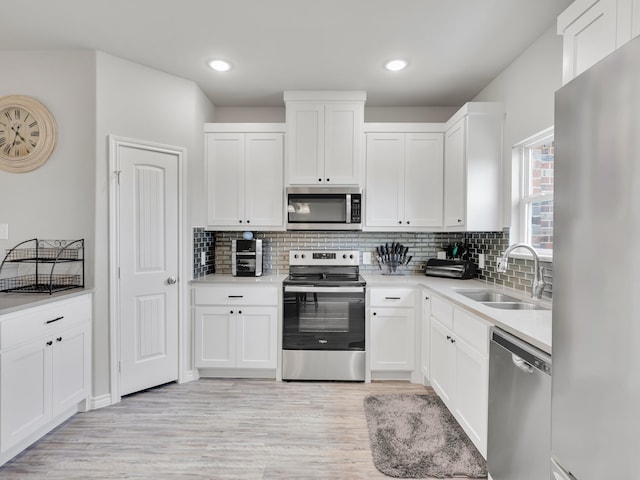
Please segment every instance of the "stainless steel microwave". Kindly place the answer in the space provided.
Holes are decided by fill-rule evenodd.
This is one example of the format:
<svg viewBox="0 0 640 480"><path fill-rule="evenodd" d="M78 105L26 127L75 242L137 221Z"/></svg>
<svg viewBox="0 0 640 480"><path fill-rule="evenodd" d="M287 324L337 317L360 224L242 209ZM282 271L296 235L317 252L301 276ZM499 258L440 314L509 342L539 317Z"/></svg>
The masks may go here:
<svg viewBox="0 0 640 480"><path fill-rule="evenodd" d="M362 190L357 187L342 187L336 186L326 187L287 187L287 230L362 230Z"/></svg>

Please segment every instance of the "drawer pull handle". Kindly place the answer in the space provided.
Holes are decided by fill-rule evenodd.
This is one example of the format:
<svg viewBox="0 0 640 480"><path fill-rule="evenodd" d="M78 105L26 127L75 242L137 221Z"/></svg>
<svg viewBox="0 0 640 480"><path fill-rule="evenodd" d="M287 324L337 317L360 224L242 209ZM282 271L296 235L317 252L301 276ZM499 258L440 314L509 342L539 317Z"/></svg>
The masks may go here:
<svg viewBox="0 0 640 480"><path fill-rule="evenodd" d="M46 321L45 324L50 324L58 321L63 319L64 317L65 316L60 316L56 318Z"/></svg>
<svg viewBox="0 0 640 480"><path fill-rule="evenodd" d="M46 344L47 346L51 346L53 343L53 341L47 341Z"/></svg>
<svg viewBox="0 0 640 480"><path fill-rule="evenodd" d="M384 298L387 300L399 300L402 298L398 297L388 297L388 296Z"/></svg>
<svg viewBox="0 0 640 480"><path fill-rule="evenodd" d="M243 295L228 295L228 298L243 298Z"/></svg>

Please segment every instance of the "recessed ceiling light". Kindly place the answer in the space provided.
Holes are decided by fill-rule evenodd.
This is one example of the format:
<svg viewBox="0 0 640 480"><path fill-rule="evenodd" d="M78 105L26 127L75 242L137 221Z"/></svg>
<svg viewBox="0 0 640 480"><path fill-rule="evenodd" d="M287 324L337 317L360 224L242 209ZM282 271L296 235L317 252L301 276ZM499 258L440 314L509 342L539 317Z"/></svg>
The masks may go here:
<svg viewBox="0 0 640 480"><path fill-rule="evenodd" d="M408 63L406 60L400 59L389 60L385 65L385 68L390 71L398 71L402 70L407 67Z"/></svg>
<svg viewBox="0 0 640 480"><path fill-rule="evenodd" d="M209 62L210 69L211 68L216 71L221 72L225 72L230 70L232 65L228 62L224 60L213 60Z"/></svg>

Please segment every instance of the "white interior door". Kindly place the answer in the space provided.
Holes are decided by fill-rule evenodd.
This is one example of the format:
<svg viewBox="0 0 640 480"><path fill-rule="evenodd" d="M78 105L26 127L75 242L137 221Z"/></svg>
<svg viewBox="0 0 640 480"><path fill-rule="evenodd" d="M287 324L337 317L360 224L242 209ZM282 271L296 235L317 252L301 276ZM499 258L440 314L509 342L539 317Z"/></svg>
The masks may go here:
<svg viewBox="0 0 640 480"><path fill-rule="evenodd" d="M178 275L179 271L179 152L136 143L117 143L116 167L119 172L118 201L118 250L119 346L120 396L178 379L179 365L178 351L179 305Z"/></svg>

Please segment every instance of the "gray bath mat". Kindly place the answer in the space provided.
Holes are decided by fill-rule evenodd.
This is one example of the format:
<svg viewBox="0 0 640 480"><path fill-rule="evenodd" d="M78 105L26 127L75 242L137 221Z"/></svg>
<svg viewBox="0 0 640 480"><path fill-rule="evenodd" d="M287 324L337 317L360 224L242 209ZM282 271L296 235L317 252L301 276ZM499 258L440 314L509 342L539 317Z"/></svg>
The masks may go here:
<svg viewBox="0 0 640 480"><path fill-rule="evenodd" d="M487 478L486 462L437 395L388 394L386 395L370 395L364 398L364 408L367 421L374 464L384 474L398 478L439 478L456 477Z"/></svg>

